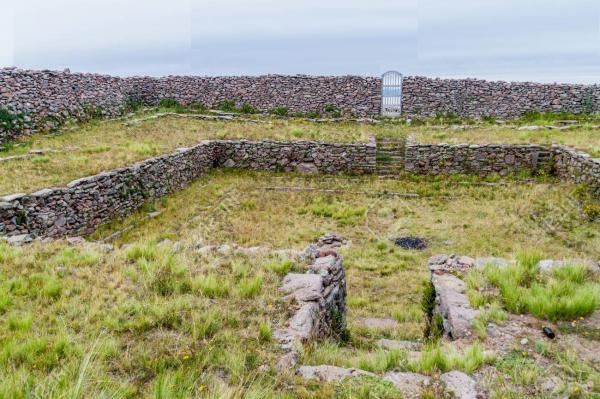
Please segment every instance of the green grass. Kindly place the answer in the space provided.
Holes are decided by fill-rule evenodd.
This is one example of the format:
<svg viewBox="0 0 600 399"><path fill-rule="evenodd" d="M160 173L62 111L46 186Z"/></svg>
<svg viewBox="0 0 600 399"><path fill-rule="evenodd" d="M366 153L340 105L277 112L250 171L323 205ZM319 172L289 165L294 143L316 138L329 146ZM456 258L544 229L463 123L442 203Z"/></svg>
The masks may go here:
<svg viewBox="0 0 600 399"><path fill-rule="evenodd" d="M268 123L261 124L230 121L212 121L165 117L126 127L121 120L104 121L92 120L70 131L51 134L37 134L3 146L2 156L22 155L33 149L46 149L60 151L0 163L0 195L35 191L42 188L64 185L72 180L130 164L156 155L169 153L180 147L188 147L206 139L236 139L315 140L329 142L366 142L370 136L403 140L409 134L414 135L418 141L429 142L468 143L534 143L549 144L553 142L569 145L588 152L594 156L600 156L600 136L591 124L600 122L589 120L580 128L564 131L555 130L524 132L500 126L493 126L485 123L468 130L450 130L445 126L446 122L434 118L419 124L408 125L400 121L385 121L379 124L361 124L353 122L315 123L303 120L264 118ZM158 111L197 112L203 108L184 108L171 100L165 99ZM150 116L152 112L140 113L134 117ZM241 105L244 112L253 112L248 106ZM380 154L380 161L384 162L388 159ZM68 151L62 151L67 147L75 148Z"/></svg>
<svg viewBox="0 0 600 399"><path fill-rule="evenodd" d="M491 299L482 297L476 290L482 288L485 281L499 290L499 298L504 306L509 312L518 314L525 313L530 313L539 318L555 321L560 320L571 320L590 315L597 309L600 298L600 286L592 272L588 267L579 265L569 265L554 269L549 273L543 273L536 267L541 257L534 255L521 255L516 264L503 267L488 265L481 271L475 270L471 272L467 282L470 288L469 295L473 304L479 306Z"/></svg>
<svg viewBox="0 0 600 399"><path fill-rule="evenodd" d="M434 375L454 367L469 372L491 362L477 346L454 352L444 346L427 345L423 357L413 361L406 352L379 350L374 342L380 338L423 340L426 317L420 303L428 274L427 257L440 253L461 253L477 256L512 257L515 253L537 250L554 259L575 258L583 253L592 258L600 258L598 227L563 197L575 198L577 187L553 181L534 181L526 185L510 180L500 187L478 186L479 180L469 177L442 178L409 176L396 180L381 180L370 177L312 177L239 171L217 171L199 179L188 188L153 203L134 215L116 220L88 238L100 239L131 226L112 242L116 248L111 252L91 243L74 247L61 240L17 248L0 243L0 397L152 397L267 398L394 397L398 393L382 382L329 384L299 380L294 375L278 375L274 369L281 352L273 335L288 317L278 289L286 271L299 271L302 266L272 253L242 254L197 251L198 246L228 244L301 250L325 232L335 231L352 241L342 250L348 285L348 340L344 342L322 341L308 346L300 361L304 364L331 364L346 367L361 367L381 373L392 370L416 370ZM570 239L568 244L528 218L532 209L548 218L560 217ZM384 317L397 319L399 328L383 333L360 329L357 320L362 317ZM403 235L425 236L430 246L424 251L406 251L392 244L391 238ZM347 191L338 193L264 191L261 187L273 184ZM582 360L568 366L581 379L594 377L593 370ZM422 193L422 198L406 198L376 194L386 191ZM346 210L365 209L349 223L340 223ZM582 275L574 270L557 277L578 283ZM146 209L162 211L158 218L146 219ZM550 354L556 349L548 344Z"/></svg>
<svg viewBox="0 0 600 399"><path fill-rule="evenodd" d="M407 367L411 371L426 374L432 374L438 372L445 372L453 370L460 370L468 374L472 373L486 363L492 363L495 358L485 355L482 345L475 343L461 350L457 350L453 346L434 343L425 347L421 354L421 358Z"/></svg>
<svg viewBox="0 0 600 399"><path fill-rule="evenodd" d="M406 134L406 129L396 125L377 126L353 123L317 123L273 118L264 124L229 121L209 121L167 117L146 121L138 125L124 126L121 120L109 121L93 120L72 131L49 135L39 134L9 143L0 153L2 157L26 154L29 150L42 148L61 151L68 147L78 147L73 150L33 156L27 159L0 162L0 196L20 192L32 192L41 188L64 185L72 180L130 164L156 155L169 153L180 147L188 147L207 139L236 139L317 140L331 142L366 142L369 136L385 135L403 138ZM159 110L182 112L169 103ZM140 113L135 117L143 117L149 114Z"/></svg>

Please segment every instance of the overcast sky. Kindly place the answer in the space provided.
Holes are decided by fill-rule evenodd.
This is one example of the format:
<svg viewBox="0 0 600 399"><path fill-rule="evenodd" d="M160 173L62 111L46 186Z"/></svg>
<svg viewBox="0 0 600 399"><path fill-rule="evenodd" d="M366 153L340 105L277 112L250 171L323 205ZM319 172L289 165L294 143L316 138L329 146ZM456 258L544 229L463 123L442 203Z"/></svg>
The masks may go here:
<svg viewBox="0 0 600 399"><path fill-rule="evenodd" d="M448 77L475 77L492 79L600 83L600 0L298 0L294 1L274 0L0 0L0 65L39 69L65 69L121 75L160 75L179 74L217 75L265 74L269 73L336 75L350 74L377 75L391 68L406 74Z"/></svg>

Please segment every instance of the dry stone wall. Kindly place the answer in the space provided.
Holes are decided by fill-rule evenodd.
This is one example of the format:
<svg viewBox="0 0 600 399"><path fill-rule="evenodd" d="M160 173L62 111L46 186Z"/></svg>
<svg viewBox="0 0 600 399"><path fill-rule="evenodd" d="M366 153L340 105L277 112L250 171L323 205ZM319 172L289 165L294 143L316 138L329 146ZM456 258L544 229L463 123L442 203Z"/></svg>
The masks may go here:
<svg viewBox="0 0 600 399"><path fill-rule="evenodd" d="M575 150L569 147L557 145L553 147L555 159L554 172L557 176L563 180L570 181L579 184L588 184L593 191L600 195L600 158L592 158L589 154Z"/></svg>
<svg viewBox="0 0 600 399"><path fill-rule="evenodd" d="M134 211L147 201L160 197L170 192L181 189L200 176L212 169L214 162L214 143L204 142L194 147L182 149L173 154L152 158L127 167L76 180L64 187L44 189L29 195L18 194L0 198L0 233L10 236L27 235L42 237L54 237L87 234L92 232L100 225L116 217L125 215Z"/></svg>
<svg viewBox="0 0 600 399"><path fill-rule="evenodd" d="M287 305L286 309L290 316L281 328L277 329L274 335L282 347L287 353L278 360L277 368L281 371L288 370L294 367L298 360L304 344L310 340L326 337L340 338L344 335L346 328L346 300L347 292L345 272L343 265L343 259L337 250L344 245L348 245L348 241L336 234L330 233L319 238L317 244L312 244L299 254L298 260L310 262L305 273L289 273L283 278L282 287L278 290L285 295L282 299Z"/></svg>
<svg viewBox="0 0 600 399"><path fill-rule="evenodd" d="M68 118L85 119L91 116L113 116L120 113L132 98L146 105L157 105L161 99L172 98L184 104L199 103L212 108L223 100L232 100L239 104L249 104L261 110L284 106L291 112L323 111L326 105L332 105L342 111L360 116L379 114L381 109L381 81L380 77L280 75L216 77L193 76L143 77L115 77L103 75L50 71L36 71L5 68L0 70L0 108L15 113L23 113L25 120L17 126L3 126L0 119L0 143L34 131L54 127ZM467 117L493 116L506 118L519 116L528 111L581 113L600 111L600 85L544 84L521 82L494 82L472 79L437 79L410 76L403 79L403 111L406 116L428 116L450 112Z"/></svg>
<svg viewBox="0 0 600 399"><path fill-rule="evenodd" d="M306 173L337 173L342 172L347 173L366 174L374 172L376 167L376 144L372 141L367 144L332 144L309 141L284 142L280 141L220 141L218 148L220 165L227 167L247 168L257 170L282 171L296 171Z"/></svg>
<svg viewBox="0 0 600 399"><path fill-rule="evenodd" d="M342 111L346 111L361 116L379 113L381 99L380 90L381 80L376 77L344 76L314 76L298 75L294 76L276 75L267 75L263 76L213 77L189 76L172 76L154 79L145 78L137 80L141 95L146 104L155 105L163 98L174 98L183 104L200 103L212 108L223 100L233 100L239 105L245 103L261 110L267 110L277 107L285 107L291 112L308 112L315 111L322 112L327 105L332 105Z"/></svg>
<svg viewBox="0 0 600 399"><path fill-rule="evenodd" d="M228 141L205 141L193 147L180 149L176 153L152 158L127 167L76 180L64 187L43 189L32 194L15 194L0 198L0 235L15 236L56 237L91 233L100 225L114 218L128 214L139 208L144 203L185 187L196 178L219 166L246 168L257 170L299 170L303 172L344 173L369 173L374 170L375 152L373 144L329 144L314 142Z"/></svg>
<svg viewBox="0 0 600 399"><path fill-rule="evenodd" d="M600 111L600 85L556 84L545 84L529 82L514 82L490 81L475 79L435 79L417 76L404 77L403 84L403 112L409 116L431 116L451 112L461 116L478 118L488 116L507 118L519 117L527 112L549 112L588 113Z"/></svg>
<svg viewBox="0 0 600 399"><path fill-rule="evenodd" d="M295 76L274 75L229 77L173 76L160 78L146 77L130 77L124 78L101 75L51 71L37 71L6 68L0 70L0 108L18 114L24 114L26 124L11 128L0 124L0 143L39 130L44 130L55 127L68 118L85 119L91 116L113 116L122 113L129 100L141 101L144 105L155 106L163 99L175 99L185 105L197 103L213 108L222 100L234 100L238 105L246 103L263 110L284 106L290 112L303 112L322 111L328 105L332 105L341 111L361 116L380 113L380 79L375 77L343 76L332 77L299 75Z"/></svg>
<svg viewBox="0 0 600 399"><path fill-rule="evenodd" d="M0 120L0 144L4 141L28 134L35 130L46 130L57 126L68 118L73 118L83 120L92 116L101 116L108 117L118 115L121 111L129 95L134 90L130 82L121 78L96 74L87 74L51 71L28 71L4 68L0 70L0 108L15 114L23 114L24 120L17 126L12 128L3 126Z"/></svg>
<svg viewBox="0 0 600 399"><path fill-rule="evenodd" d="M405 148L405 168L408 172L420 174L474 174L482 176L493 174L505 175L523 170L538 172L543 170L550 172L552 164L552 150L538 145L488 145L466 144L451 145L447 144L418 144L409 139Z"/></svg>

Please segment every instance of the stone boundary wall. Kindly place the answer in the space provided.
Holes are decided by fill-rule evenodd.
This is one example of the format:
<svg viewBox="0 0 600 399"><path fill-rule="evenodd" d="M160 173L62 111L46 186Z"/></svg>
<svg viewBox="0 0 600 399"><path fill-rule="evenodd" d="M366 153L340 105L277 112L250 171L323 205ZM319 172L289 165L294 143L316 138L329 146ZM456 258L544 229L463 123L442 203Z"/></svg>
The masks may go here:
<svg viewBox="0 0 600 399"><path fill-rule="evenodd" d="M516 118L527 112L548 112L587 113L600 111L600 85L562 84L547 84L528 82L517 82L489 81L477 79L436 79L418 76L411 76L403 78L403 112L409 116L433 116L437 114L451 112L464 117L480 118L486 116L491 116L503 118Z"/></svg>
<svg viewBox="0 0 600 399"><path fill-rule="evenodd" d="M50 71L23 70L12 68L0 69L0 108L25 113L26 125L15 128L0 128L0 143L32 132L55 127L69 118L84 119L94 116L113 116L122 113L129 99L141 100L144 105L157 105L162 98L173 98L184 104L199 103L212 108L223 100L233 100L238 104L247 103L261 110L268 110L275 107L286 107L291 112L303 112L322 111L326 105L333 105L345 114L366 115L379 115L381 108L381 77L281 75L214 77L196 76L140 77L115 77L103 75ZM600 111L600 85L544 84L525 82L496 82L473 79L436 79L408 75L403 81L403 109L405 116L429 116L450 112L467 117L492 116L506 118L517 117L528 111L581 113Z"/></svg>
<svg viewBox="0 0 600 399"><path fill-rule="evenodd" d="M114 218L132 213L146 202L184 188L194 180L216 167L223 166L262 170L298 170L304 172L347 173L373 173L375 163L375 144L331 144L307 141L289 142L255 141L217 141L203 141L192 148L183 148L172 154L151 158L127 167L121 168L76 180L64 187L43 189L32 194L15 194L0 198L0 235L15 236L30 235L36 237L56 237L89 234L102 224Z"/></svg>
<svg viewBox="0 0 600 399"><path fill-rule="evenodd" d="M424 144L416 143L408 138L405 149L405 171L419 174L473 174L484 176L496 173L502 176L522 170L529 170L535 172L544 171L551 172L553 150L539 145L495 145L459 144L455 145L443 144Z"/></svg>
<svg viewBox="0 0 600 399"><path fill-rule="evenodd" d="M215 77L193 76L171 76L159 78L140 78L132 79L146 105L156 105L163 98L174 98L183 104L200 103L208 107L216 107L221 100L233 100L239 105L246 103L264 111L277 107L285 107L291 112L323 112L326 105L333 105L341 111L361 116L379 114L381 102L381 79L376 77L346 76L265 75L261 76L221 76Z"/></svg>
<svg viewBox="0 0 600 399"><path fill-rule="evenodd" d="M568 181L579 184L586 184L590 186L595 193L600 194L600 158L592 158L589 154L575 150L565 146L554 145L552 148L554 152L554 173L562 180Z"/></svg>
<svg viewBox="0 0 600 399"><path fill-rule="evenodd" d="M0 143L36 131L43 131L57 126L69 118L84 120L92 116L111 117L122 113L129 99L140 100L144 105L156 106L161 99L172 98L185 105L197 103L214 108L221 100L233 100L239 105L246 103L264 111L277 107L285 107L291 112L322 112L327 105L332 105L343 112L360 116L379 114L381 99L380 78L353 76L308 76L304 75L288 76L280 75L213 77L197 76L139 77L115 77L103 75L50 71L23 70L11 68L0 69L0 107L15 113L25 113L26 126L12 129L0 128Z"/></svg>
<svg viewBox="0 0 600 399"><path fill-rule="evenodd" d="M14 129L2 128L0 120L0 143L23 135L27 135L34 131L44 131L58 126L68 118L84 120L92 116L112 117L121 113L126 102L129 94L135 92L131 82L118 77L96 74L73 73L53 71L34 71L4 68L0 70L0 107L14 113L25 113L25 125Z"/></svg>

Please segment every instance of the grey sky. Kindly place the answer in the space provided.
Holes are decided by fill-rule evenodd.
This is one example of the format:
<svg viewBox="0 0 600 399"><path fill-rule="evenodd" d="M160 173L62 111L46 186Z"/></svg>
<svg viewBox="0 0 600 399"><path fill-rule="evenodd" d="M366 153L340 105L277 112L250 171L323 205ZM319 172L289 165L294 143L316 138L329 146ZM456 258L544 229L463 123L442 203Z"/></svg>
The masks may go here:
<svg viewBox="0 0 600 399"><path fill-rule="evenodd" d="M293 2L264 0L0 0L3 17L0 26L0 65L40 69L64 69L124 75L208 74L213 75L283 73L378 75L388 69L396 69L404 73L446 77L476 77L492 79L600 83L600 0L301 0Z"/></svg>

